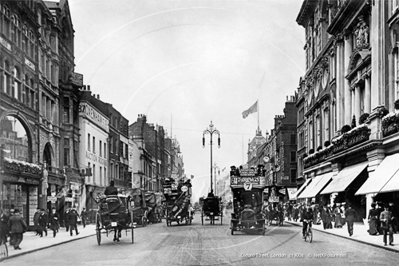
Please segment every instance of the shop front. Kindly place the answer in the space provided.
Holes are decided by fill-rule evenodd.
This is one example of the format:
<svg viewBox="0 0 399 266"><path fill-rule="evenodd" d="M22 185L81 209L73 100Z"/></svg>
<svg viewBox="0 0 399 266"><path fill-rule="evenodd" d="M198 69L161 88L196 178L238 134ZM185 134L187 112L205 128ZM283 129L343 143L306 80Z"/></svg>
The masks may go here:
<svg viewBox="0 0 399 266"><path fill-rule="evenodd" d="M39 188L41 173L40 167L37 165L20 161L5 158L4 163L4 169L1 174L0 206L8 215L15 209L19 209L29 227L33 227L33 216L39 204Z"/></svg>

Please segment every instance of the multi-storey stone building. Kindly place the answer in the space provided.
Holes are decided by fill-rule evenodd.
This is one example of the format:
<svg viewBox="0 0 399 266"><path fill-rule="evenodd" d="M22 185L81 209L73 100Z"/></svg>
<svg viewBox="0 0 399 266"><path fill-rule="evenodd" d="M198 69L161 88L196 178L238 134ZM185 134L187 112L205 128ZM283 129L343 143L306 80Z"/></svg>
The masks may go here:
<svg viewBox="0 0 399 266"><path fill-rule="evenodd" d="M300 83L297 102L299 123L298 128L299 152L298 172L308 180L298 195L298 199L314 200L320 203L331 203L344 202L351 203L363 218L373 200L392 201L399 205L397 192L399 188L394 184L398 178L395 174L399 166L394 162L399 150L399 137L395 128L398 124L394 113L395 107L394 103L398 98L397 71L398 53L397 42L398 14L397 1L315 1L305 0L297 17L297 23L305 28L306 42L306 73Z"/></svg>
<svg viewBox="0 0 399 266"><path fill-rule="evenodd" d="M55 206L61 213L64 204L63 193L68 181L68 173L64 168L69 164L63 161L66 142L63 136L68 136L64 121L60 119L63 111L63 91L68 87L72 94L76 87L70 78L73 74L74 65L73 46L73 29L67 0L62 0L58 3L35 0L19 1L1 1L0 6L0 80L1 90L0 105L0 121L14 121L14 127L13 132L21 132L25 139L26 156L19 159L11 158L14 154L5 152L0 160L5 163L0 180L1 195L0 197L1 207L7 209L20 208L28 223L32 225L32 218L34 211L37 207L49 208ZM78 140L78 127L70 135L71 144ZM71 120L77 127L77 115L75 120ZM70 108L71 113L73 105L71 101ZM73 168L68 168L72 174ZM4 162L3 157L9 158Z"/></svg>

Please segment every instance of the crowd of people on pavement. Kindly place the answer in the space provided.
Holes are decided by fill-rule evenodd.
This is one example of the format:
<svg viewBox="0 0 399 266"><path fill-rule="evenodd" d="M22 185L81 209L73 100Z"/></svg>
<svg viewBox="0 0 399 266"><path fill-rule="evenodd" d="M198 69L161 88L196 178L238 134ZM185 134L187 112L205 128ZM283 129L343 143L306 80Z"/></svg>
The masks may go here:
<svg viewBox="0 0 399 266"><path fill-rule="evenodd" d="M335 228L341 228L346 224L349 236L353 236L354 226L354 222L360 218L359 216L349 203L344 202L340 203L335 203L334 205L326 204L320 205L313 202L307 204L303 203L286 203L283 205L285 218L289 221L303 222L305 218L311 218L307 216L311 215L313 224L322 224L324 230ZM399 208L395 207L393 203L375 202L371 204L371 208L366 218L369 226L368 233L371 235L382 235L384 245L394 245L393 234L399 233ZM307 228L307 224L303 223L303 234Z"/></svg>
<svg viewBox="0 0 399 266"><path fill-rule="evenodd" d="M79 215L76 208L67 208L64 213L63 217L65 218L61 221L59 213L55 210L57 209L52 207L51 212L42 208L37 208L33 216L33 229L37 236L42 237L48 235L48 229L52 231L55 238L60 229L62 221L67 233L69 231L71 236L73 236L73 230L77 236L78 234L78 221L81 221L83 228L86 226L88 215L84 207ZM28 230L28 226L25 220L22 216L19 209L11 209L10 216L1 209L0 210L0 244L9 242L16 250L20 249L20 244L23 239L23 234Z"/></svg>

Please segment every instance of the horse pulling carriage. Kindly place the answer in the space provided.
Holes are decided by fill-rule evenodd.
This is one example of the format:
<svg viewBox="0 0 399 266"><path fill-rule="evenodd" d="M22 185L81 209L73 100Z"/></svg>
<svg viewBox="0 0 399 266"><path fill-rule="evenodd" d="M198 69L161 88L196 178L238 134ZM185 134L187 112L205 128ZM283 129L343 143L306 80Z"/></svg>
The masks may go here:
<svg viewBox="0 0 399 266"><path fill-rule="evenodd" d="M220 215L220 223L222 226L223 216L222 209L221 198L214 196L212 192L210 193L209 193L207 198L200 200L202 202L201 221L203 226L204 222L204 217L208 217L210 221L210 224L215 224L215 219L216 221Z"/></svg>
<svg viewBox="0 0 399 266"><path fill-rule="evenodd" d="M176 222L179 225L185 222L185 224L191 224L193 219L192 214L190 210L191 188L191 184L190 180L176 184L172 178L165 179L164 188L164 192L166 211L166 222L167 226L171 226L172 222Z"/></svg>
<svg viewBox="0 0 399 266"><path fill-rule="evenodd" d="M231 182L230 186L233 194L233 210L231 220L231 234L233 235L235 231L241 231L245 233L249 233L256 232L265 235L265 219L262 212L263 196L263 191L265 187L265 178L262 164L256 169L238 169L234 166L231 167L230 175L231 177Z"/></svg>
<svg viewBox="0 0 399 266"><path fill-rule="evenodd" d="M133 216L133 211L132 211L130 198L124 195L120 195L114 196L105 196L101 197L97 202L99 206L98 210L95 217L96 233L98 245L102 244L101 243L101 235L104 231L107 237L109 233L114 232L114 236L113 241L120 241L121 235L122 230L125 230L127 236L129 232L131 235L131 243L134 243L134 230L135 226Z"/></svg>

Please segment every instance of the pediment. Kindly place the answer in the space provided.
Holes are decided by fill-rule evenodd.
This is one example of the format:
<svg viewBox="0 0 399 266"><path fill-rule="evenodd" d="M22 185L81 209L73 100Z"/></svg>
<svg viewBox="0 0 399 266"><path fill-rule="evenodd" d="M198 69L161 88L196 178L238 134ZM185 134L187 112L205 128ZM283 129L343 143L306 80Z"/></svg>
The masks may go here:
<svg viewBox="0 0 399 266"><path fill-rule="evenodd" d="M371 55L371 52L372 51L363 49L364 50L357 51L354 53L352 55L350 59L349 65L349 69L348 73L351 73L356 70L360 68L367 60Z"/></svg>

